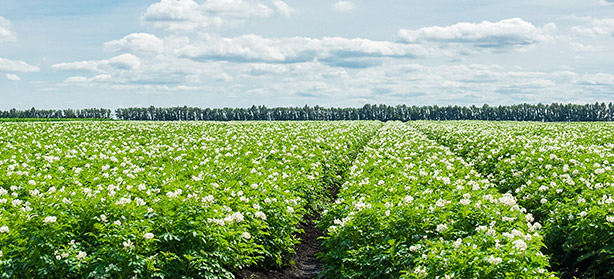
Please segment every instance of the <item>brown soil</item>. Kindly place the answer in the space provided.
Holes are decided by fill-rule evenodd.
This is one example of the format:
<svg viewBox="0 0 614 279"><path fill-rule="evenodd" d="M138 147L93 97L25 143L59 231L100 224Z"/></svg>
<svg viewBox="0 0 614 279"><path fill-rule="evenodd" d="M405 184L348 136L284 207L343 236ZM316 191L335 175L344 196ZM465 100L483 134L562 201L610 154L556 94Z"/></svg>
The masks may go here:
<svg viewBox="0 0 614 279"><path fill-rule="evenodd" d="M322 232L315 227L314 220L319 220L319 216L309 216L309 221L301 225L304 232L298 236L301 241L295 248L296 253L290 258L295 264L277 270L271 270L267 271L246 269L242 270L235 274L237 278L242 279L308 279L319 278L319 274L322 270L323 266L321 262L316 258L315 254L320 252L320 246L318 241L318 237L323 236Z"/></svg>

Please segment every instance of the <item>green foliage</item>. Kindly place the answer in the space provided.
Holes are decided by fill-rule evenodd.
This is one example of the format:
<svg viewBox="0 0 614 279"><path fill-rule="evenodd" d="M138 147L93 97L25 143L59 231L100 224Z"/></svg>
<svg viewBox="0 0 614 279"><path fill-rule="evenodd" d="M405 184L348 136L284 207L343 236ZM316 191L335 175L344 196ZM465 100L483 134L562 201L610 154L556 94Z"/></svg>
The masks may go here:
<svg viewBox="0 0 614 279"><path fill-rule="evenodd" d="M340 190L338 199L325 215L320 227L328 233L323 239L327 251L319 256L328 264L324 275L328 278L546 278L552 275L545 269L548 265L547 258L539 252L543 245L539 229L511 195L502 195L462 159L405 124L389 122L373 139L355 161L347 180Z"/></svg>
<svg viewBox="0 0 614 279"><path fill-rule="evenodd" d="M375 122L229 123L47 122L8 122L0 124L0 249L0 278L233 278L233 272L248 267L274 268L287 264L294 249L303 216L326 203L329 191L324 186L338 179L362 144L381 124Z"/></svg>
<svg viewBox="0 0 614 279"><path fill-rule="evenodd" d="M614 153L612 149L613 127L611 123L559 123L467 122L449 122L441 123L415 122L415 126L469 161L503 192L512 193L521 205L534 215L536 220L544 225L543 235L546 246L543 252L551 257L551 264L555 269L578 270L586 276L597 278L614 278L614 197L614 178L613 173Z"/></svg>

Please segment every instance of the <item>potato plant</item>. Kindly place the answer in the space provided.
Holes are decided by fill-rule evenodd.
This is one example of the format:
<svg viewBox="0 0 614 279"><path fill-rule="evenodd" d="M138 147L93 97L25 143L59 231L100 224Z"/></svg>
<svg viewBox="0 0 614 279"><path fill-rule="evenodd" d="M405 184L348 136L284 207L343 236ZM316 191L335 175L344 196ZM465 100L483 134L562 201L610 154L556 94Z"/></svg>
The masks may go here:
<svg viewBox="0 0 614 279"><path fill-rule="evenodd" d="M341 187L336 201L326 213L320 226L327 233L323 240L326 251L320 256L327 264L325 278L547 278L553 276L547 269L548 259L539 251L543 246L540 226L516 201L512 195L499 193L496 188L461 158L407 125L397 122L388 122L370 142L354 162L347 180Z"/></svg>
<svg viewBox="0 0 614 279"><path fill-rule="evenodd" d="M607 123L547 123L489 122L469 122L460 121L440 123L418 122L412 124L469 161L495 184L502 193L512 193L518 201L544 225L545 253L551 256L552 265L558 269L578 270L591 278L614 278L614 173L612 169L614 162L614 144L611 136L614 125Z"/></svg>
<svg viewBox="0 0 614 279"><path fill-rule="evenodd" d="M322 206L328 197L327 185L337 180L366 140L382 124L375 122L238 122L232 123L174 122L23 122L0 124L0 278L232 278L235 271L247 267L276 267L288 263L288 256L298 241L299 224L307 213Z"/></svg>

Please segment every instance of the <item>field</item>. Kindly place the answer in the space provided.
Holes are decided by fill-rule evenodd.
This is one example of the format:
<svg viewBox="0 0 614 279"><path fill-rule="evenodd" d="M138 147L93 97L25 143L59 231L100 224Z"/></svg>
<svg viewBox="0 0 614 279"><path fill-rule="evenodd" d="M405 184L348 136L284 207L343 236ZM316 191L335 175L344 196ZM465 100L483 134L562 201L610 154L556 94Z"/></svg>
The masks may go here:
<svg viewBox="0 0 614 279"><path fill-rule="evenodd" d="M321 233L319 259L324 264L319 276L327 278L614 278L614 197L612 165L614 161L614 125L607 123L559 123L452 121L378 122L374 121L304 122L157 122L91 121L47 122L0 122L0 278L240 278L245 270L272 271L290 265L306 221L314 217Z"/></svg>

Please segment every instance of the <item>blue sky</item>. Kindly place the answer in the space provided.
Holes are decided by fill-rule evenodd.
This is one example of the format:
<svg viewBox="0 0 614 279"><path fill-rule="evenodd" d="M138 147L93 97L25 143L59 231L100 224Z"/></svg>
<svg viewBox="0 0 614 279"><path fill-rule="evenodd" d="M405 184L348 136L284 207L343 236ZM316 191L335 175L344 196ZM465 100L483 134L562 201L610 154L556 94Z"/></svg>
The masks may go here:
<svg viewBox="0 0 614 279"><path fill-rule="evenodd" d="M586 103L614 101L614 0L502 1L472 0L441 1L361 0L346 1L252 0L163 0L159 1L81 0L59 1L25 0L0 0L0 109L105 107L150 106L244 107L253 105L288 106L316 105L341 107L360 106L366 103L425 105L464 105L532 103Z"/></svg>

